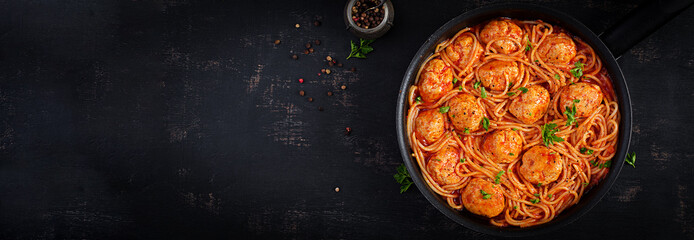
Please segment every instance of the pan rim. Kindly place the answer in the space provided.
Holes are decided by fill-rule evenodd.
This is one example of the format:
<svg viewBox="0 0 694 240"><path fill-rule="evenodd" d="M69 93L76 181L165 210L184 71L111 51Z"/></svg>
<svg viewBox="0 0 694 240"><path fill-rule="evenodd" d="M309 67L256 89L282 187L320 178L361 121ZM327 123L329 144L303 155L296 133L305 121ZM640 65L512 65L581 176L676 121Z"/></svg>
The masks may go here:
<svg viewBox="0 0 694 240"><path fill-rule="evenodd" d="M615 58L606 46L595 33L579 21L564 13L547 7L532 4L513 3L490 5L467 11L452 19L443 25L427 38L410 62L402 81L396 107L396 130L399 147L403 160L416 186L430 203L446 216L461 225L473 230L491 235L513 237L530 236L550 232L570 224L592 209L606 194L615 182L624 164L622 160L614 161L616 159L624 159L629 147L631 137L632 115L631 102L627 84L620 68ZM457 28L462 29L461 24L466 21L488 15L499 17L514 17L502 15L514 11L535 14L552 18L550 23L560 25L592 46L601 59L611 78L620 106L621 117L620 121L618 146L610 172L599 184L584 194L577 204L566 209L556 217L547 223L526 228L510 227L497 227L488 223L482 224L477 220L449 207L442 198L433 192L423 181L419 167L414 163L407 135L405 131L407 107L406 97L409 87L413 84L418 67L426 57L432 53L431 49L442 40L449 38L446 34ZM544 17L539 19L546 20Z"/></svg>

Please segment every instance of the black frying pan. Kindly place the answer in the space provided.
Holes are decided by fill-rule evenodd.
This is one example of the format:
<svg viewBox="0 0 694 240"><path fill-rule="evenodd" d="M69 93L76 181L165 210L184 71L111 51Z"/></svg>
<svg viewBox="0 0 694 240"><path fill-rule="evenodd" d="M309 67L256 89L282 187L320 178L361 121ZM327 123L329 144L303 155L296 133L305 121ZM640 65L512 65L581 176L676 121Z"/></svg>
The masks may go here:
<svg viewBox="0 0 694 240"><path fill-rule="evenodd" d="M630 143L632 119L631 102L626 82L616 59L694 2L694 1L652 1L640 6L629 14L619 23L598 36L577 20L559 11L541 6L525 4L507 4L487 6L466 12L446 23L429 37L419 50L411 62L403 79L397 103L396 116L397 133L401 154L414 183L428 200L445 215L460 224L476 231L499 236L526 236L553 231L574 221L591 209L605 195L616 180L621 170ZM436 45L449 38L462 29L499 17L507 17L528 20L540 19L554 25L558 25L581 38L585 42L591 45L599 56L610 75L620 105L621 120L619 128L619 138L615 157L609 173L600 183L587 192L577 204L568 208L548 223L527 228L509 227L500 228L489 224L488 219L479 217L466 211L460 211L450 208L446 201L430 189L424 181L416 160L411 155L411 149L406 131L407 96L409 87L414 84L419 67L433 52Z"/></svg>

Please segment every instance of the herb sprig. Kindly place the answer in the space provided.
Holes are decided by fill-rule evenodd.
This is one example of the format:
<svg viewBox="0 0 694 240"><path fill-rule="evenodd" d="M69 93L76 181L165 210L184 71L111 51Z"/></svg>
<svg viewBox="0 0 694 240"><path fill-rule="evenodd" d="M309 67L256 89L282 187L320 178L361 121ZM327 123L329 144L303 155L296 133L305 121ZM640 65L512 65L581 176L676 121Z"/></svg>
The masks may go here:
<svg viewBox="0 0 694 240"><path fill-rule="evenodd" d="M625 162L635 168L636 154L635 152L630 153L632 154L627 154L627 156L625 160Z"/></svg>
<svg viewBox="0 0 694 240"><path fill-rule="evenodd" d="M565 126L569 126L574 123L576 123L577 128L578 127L578 123L576 120L576 112L577 112L575 104L580 102L580 100L578 99L574 99L572 105L571 109L567 106L565 107L566 111L565 110L564 114L567 118L567 121Z"/></svg>
<svg viewBox="0 0 694 240"><path fill-rule="evenodd" d="M584 64L580 62L575 62L574 64L574 68L570 70L570 72L574 77L579 78L583 75Z"/></svg>
<svg viewBox="0 0 694 240"><path fill-rule="evenodd" d="M483 197L481 198L486 199L487 199L491 198L491 194L489 194L483 190L480 190L480 194L481 193Z"/></svg>
<svg viewBox="0 0 694 240"><path fill-rule="evenodd" d="M500 180L500 177L506 172L503 170L499 172L498 172L495 177L495 181L494 179L495 184L499 184Z"/></svg>
<svg viewBox="0 0 694 240"><path fill-rule="evenodd" d="M401 183L400 189L400 193L403 193L409 189L413 182L411 181L411 177L404 164L401 164L397 169L397 173L393 175L395 179L400 185Z"/></svg>
<svg viewBox="0 0 694 240"><path fill-rule="evenodd" d="M366 58L366 54L374 50L372 46L368 45L375 41L374 40L364 39L360 39L359 45L358 45L352 41L350 41L351 45L351 51L348 57L346 58L348 59L351 57L362 58Z"/></svg>
<svg viewBox="0 0 694 240"><path fill-rule="evenodd" d="M555 135L555 133L559 131L559 129L557 129L557 124L553 123L547 123L542 126L542 134L543 142L547 147L550 144L554 145L555 142L562 142L565 140L564 139Z"/></svg>

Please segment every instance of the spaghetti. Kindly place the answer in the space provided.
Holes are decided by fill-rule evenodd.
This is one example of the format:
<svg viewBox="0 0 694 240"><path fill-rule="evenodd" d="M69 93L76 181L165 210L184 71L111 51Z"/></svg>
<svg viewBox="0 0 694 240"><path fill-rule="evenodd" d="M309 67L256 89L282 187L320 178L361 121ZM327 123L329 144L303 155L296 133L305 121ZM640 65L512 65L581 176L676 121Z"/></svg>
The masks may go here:
<svg viewBox="0 0 694 240"><path fill-rule="evenodd" d="M408 99L407 131L414 156L422 172L425 182L453 208L488 217L492 225L525 227L547 223L568 207L577 203L585 192L606 176L615 153L620 116L611 80L594 50L586 43L561 28L539 20L531 21L501 18L463 29L449 39L437 45L433 54L421 65L414 85L409 88Z"/></svg>

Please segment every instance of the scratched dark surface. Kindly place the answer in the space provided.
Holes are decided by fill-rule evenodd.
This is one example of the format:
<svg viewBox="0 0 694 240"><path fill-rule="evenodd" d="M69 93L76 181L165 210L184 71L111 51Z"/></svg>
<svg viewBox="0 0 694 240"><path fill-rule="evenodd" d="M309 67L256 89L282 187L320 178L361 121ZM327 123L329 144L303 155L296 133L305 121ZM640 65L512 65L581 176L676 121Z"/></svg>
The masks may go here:
<svg viewBox="0 0 694 240"><path fill-rule="evenodd" d="M142 1L79 1L56 3L49 1L0 1L0 239L182 239L239 238L355 239L372 238L442 238L493 239L465 228L442 216L414 187L402 195L392 176L402 161L396 143L394 112L398 88L408 63L424 40L447 20L489 1L395 1L395 26L374 44L368 59L345 59L353 36L343 28L342 13L345 1L276 2L254 1L234 2ZM594 209L562 230L536 238L587 239L694 239L694 155L691 123L694 116L694 47L694 9L689 9L624 55L619 61L629 85L633 103L634 129L631 148L638 156L636 169L626 166L613 188ZM539 2L571 14L596 32L605 30L637 5L628 1L571 2ZM318 76L328 54L344 64L344 68L329 67L333 74ZM313 54L303 55L305 42L321 39ZM346 127L354 129L349 137L343 133ZM311 23L318 18L323 23L318 28ZM300 56L296 61L289 58L294 51Z"/></svg>

